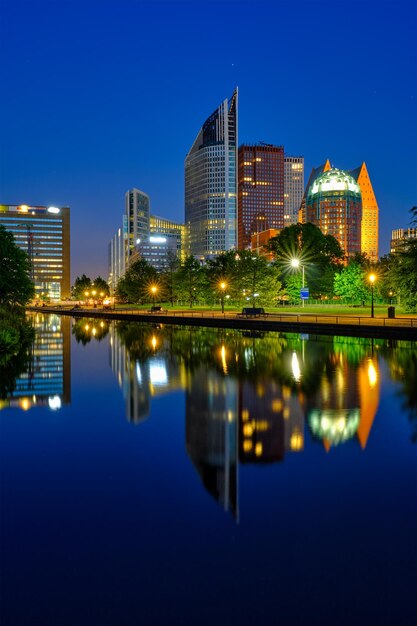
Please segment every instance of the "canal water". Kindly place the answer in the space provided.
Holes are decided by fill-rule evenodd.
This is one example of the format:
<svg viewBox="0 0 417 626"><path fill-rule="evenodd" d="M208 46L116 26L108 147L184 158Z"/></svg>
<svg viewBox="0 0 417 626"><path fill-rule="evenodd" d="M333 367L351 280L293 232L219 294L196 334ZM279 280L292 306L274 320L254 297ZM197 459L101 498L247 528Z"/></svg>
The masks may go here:
<svg viewBox="0 0 417 626"><path fill-rule="evenodd" d="M22 358L2 369L0 391L0 624L4 625L112 625L161 624L202 625L405 625L416 624L417 548L417 345L411 342L152 325L39 315L31 317L37 331L28 362Z"/></svg>

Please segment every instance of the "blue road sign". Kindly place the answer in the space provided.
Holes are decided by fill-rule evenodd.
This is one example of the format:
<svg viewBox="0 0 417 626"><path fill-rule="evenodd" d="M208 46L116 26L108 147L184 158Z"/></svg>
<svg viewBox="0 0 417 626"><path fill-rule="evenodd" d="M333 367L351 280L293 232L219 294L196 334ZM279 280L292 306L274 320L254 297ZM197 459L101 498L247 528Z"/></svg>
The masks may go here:
<svg viewBox="0 0 417 626"><path fill-rule="evenodd" d="M300 298L303 300L305 300L309 298L309 288L307 287L305 287L300 289Z"/></svg>

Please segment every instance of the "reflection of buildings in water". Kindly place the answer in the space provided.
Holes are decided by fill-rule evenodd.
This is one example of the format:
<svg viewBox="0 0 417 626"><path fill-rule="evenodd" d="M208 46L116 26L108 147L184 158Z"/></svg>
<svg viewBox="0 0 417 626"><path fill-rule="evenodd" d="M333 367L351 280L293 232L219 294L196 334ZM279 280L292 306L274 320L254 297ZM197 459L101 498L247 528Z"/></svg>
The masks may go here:
<svg viewBox="0 0 417 626"><path fill-rule="evenodd" d="M0 408L11 407L16 407L27 410L35 406L47 406L54 410L61 408L62 404L69 404L71 400L71 362L70 327L71 321L69 317L49 314L37 314L30 317L35 330L35 337L31 349L31 358L26 372L17 378L13 395L2 402Z"/></svg>
<svg viewBox="0 0 417 626"><path fill-rule="evenodd" d="M268 463L282 461L286 451L301 451L304 446L304 411L298 398L291 394L291 389L271 381L253 383L246 381L239 383L239 460L243 463Z"/></svg>
<svg viewBox="0 0 417 626"><path fill-rule="evenodd" d="M115 326L110 326L110 362L112 370L115 375L122 390L125 401L127 419L134 423L141 423L150 413L150 398L180 388L185 388L185 370L183 366L178 364L175 358L168 358L166 354L160 354L157 350L161 348L160 341L155 334L150 339L150 344L155 353L145 360L136 359L130 355L129 351L122 343L116 331Z"/></svg>
<svg viewBox="0 0 417 626"><path fill-rule="evenodd" d="M214 370L207 370L204 366L200 366L190 376L186 392L186 445L187 451L202 480L205 487L212 496L223 505L225 510L230 510L234 517L238 517L238 474L237 451L237 380L228 377L224 377Z"/></svg>
<svg viewBox="0 0 417 626"><path fill-rule="evenodd" d="M335 356L335 374L332 380L323 377L319 393L315 397L313 401L309 402L308 421L311 431L315 437L321 439L326 450L333 446L351 439L356 435L362 448L365 449L378 407L380 390L378 362L376 358L367 358L361 361L357 368L349 364L346 358L339 354Z"/></svg>

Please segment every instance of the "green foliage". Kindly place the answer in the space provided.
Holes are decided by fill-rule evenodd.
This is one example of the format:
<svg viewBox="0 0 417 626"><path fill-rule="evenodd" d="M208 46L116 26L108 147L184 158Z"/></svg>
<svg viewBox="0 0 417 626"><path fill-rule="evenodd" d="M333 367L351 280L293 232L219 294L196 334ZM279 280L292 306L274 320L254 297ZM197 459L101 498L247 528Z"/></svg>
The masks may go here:
<svg viewBox="0 0 417 626"><path fill-rule="evenodd" d="M291 260L297 258L304 267L305 273L305 285L309 287L311 297L332 296L333 276L340 267L344 254L339 242L332 235L324 235L318 227L310 223L305 224L295 224L283 229L278 235L270 240L268 248L274 255L276 265L279 269L281 278L286 289L293 290L294 280L290 277L295 273L300 273L300 268L291 268Z"/></svg>
<svg viewBox="0 0 417 626"><path fill-rule="evenodd" d="M34 297L34 286L30 276L31 266L27 254L16 245L12 234L5 229L3 225L0 225L0 306L12 306L17 305L24 306Z"/></svg>
<svg viewBox="0 0 417 626"><path fill-rule="evenodd" d="M191 255L188 255L181 265L177 273L177 277L176 282L178 298L189 303L190 309L202 297L207 287L207 276L205 271L201 266L200 262Z"/></svg>
<svg viewBox="0 0 417 626"><path fill-rule="evenodd" d="M173 307L177 299L178 283L178 271L180 267L180 262L176 254L168 250L167 261L163 270L160 276L161 283L163 287L163 293Z"/></svg>
<svg viewBox="0 0 417 626"><path fill-rule="evenodd" d="M383 282L382 286L384 296L390 299L392 295L396 298L397 302L401 303L405 311L409 313L417 313L417 239L413 239L403 243L399 250L393 254L388 255L381 260L380 266L383 271ZM417 207L413 207L410 212L412 218L410 224L415 227L417 226Z"/></svg>
<svg viewBox="0 0 417 626"><path fill-rule="evenodd" d="M346 302L350 304L357 304L368 300L369 296L369 288L366 284L366 270L360 265L352 261L348 266L335 274L334 281L334 293L342 298Z"/></svg>
<svg viewBox="0 0 417 626"><path fill-rule="evenodd" d="M25 371L30 357L29 349L34 337L34 331L32 325L27 321L21 308L0 307L0 398L4 398L14 391L16 378Z"/></svg>
<svg viewBox="0 0 417 626"><path fill-rule="evenodd" d="M159 279L158 272L145 260L140 258L131 265L124 275L118 282L116 290L116 295L119 300L131 303L138 304L145 302L149 302L153 299L150 289L151 285L157 285L158 289L157 294L158 299L162 297L163 283Z"/></svg>
<svg viewBox="0 0 417 626"><path fill-rule="evenodd" d="M101 293L102 291L106 297L110 293L108 284L103 278L99 276L93 281L87 276L84 273L81 277L77 277L74 283L72 290L72 295L73 299L78 300L82 300L86 297L85 293L87 290L90 294L94 289L97 293L97 297L101 297Z"/></svg>

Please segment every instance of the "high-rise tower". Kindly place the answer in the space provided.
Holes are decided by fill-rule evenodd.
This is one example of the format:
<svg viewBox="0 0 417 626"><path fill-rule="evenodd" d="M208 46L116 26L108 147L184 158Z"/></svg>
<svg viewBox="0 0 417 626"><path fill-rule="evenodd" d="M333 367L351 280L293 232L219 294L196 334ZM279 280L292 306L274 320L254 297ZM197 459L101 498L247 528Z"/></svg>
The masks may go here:
<svg viewBox="0 0 417 626"><path fill-rule="evenodd" d="M360 186L349 173L339 169L333 168L316 177L313 182L308 188L305 201L305 221L317 225L325 235L332 235L338 240L348 259L361 252L361 235L362 201Z"/></svg>
<svg viewBox="0 0 417 626"><path fill-rule="evenodd" d="M298 223L298 214L303 197L304 189L304 157L284 156L284 227Z"/></svg>
<svg viewBox="0 0 417 626"><path fill-rule="evenodd" d="M378 226L379 210L375 195L365 163L363 162L361 166L353 170L349 170L349 174L356 180L360 187L362 196L362 214L361 237L361 252L366 254L372 262L378 262Z"/></svg>
<svg viewBox="0 0 417 626"><path fill-rule="evenodd" d="M236 88L231 98L224 101L203 124L185 160L185 220L189 233L189 252L195 256L206 258L237 247L237 156L238 116L238 92Z"/></svg>
<svg viewBox="0 0 417 626"><path fill-rule="evenodd" d="M284 225L284 147L270 144L259 143L254 145L243 145L239 146L238 159L238 248L248 248L251 244L251 235L270 229L282 229Z"/></svg>
<svg viewBox="0 0 417 626"><path fill-rule="evenodd" d="M134 188L126 192L125 197L125 220L127 235L127 259L135 250L135 246L142 237L149 236L150 226L150 199L148 195L138 189Z"/></svg>

